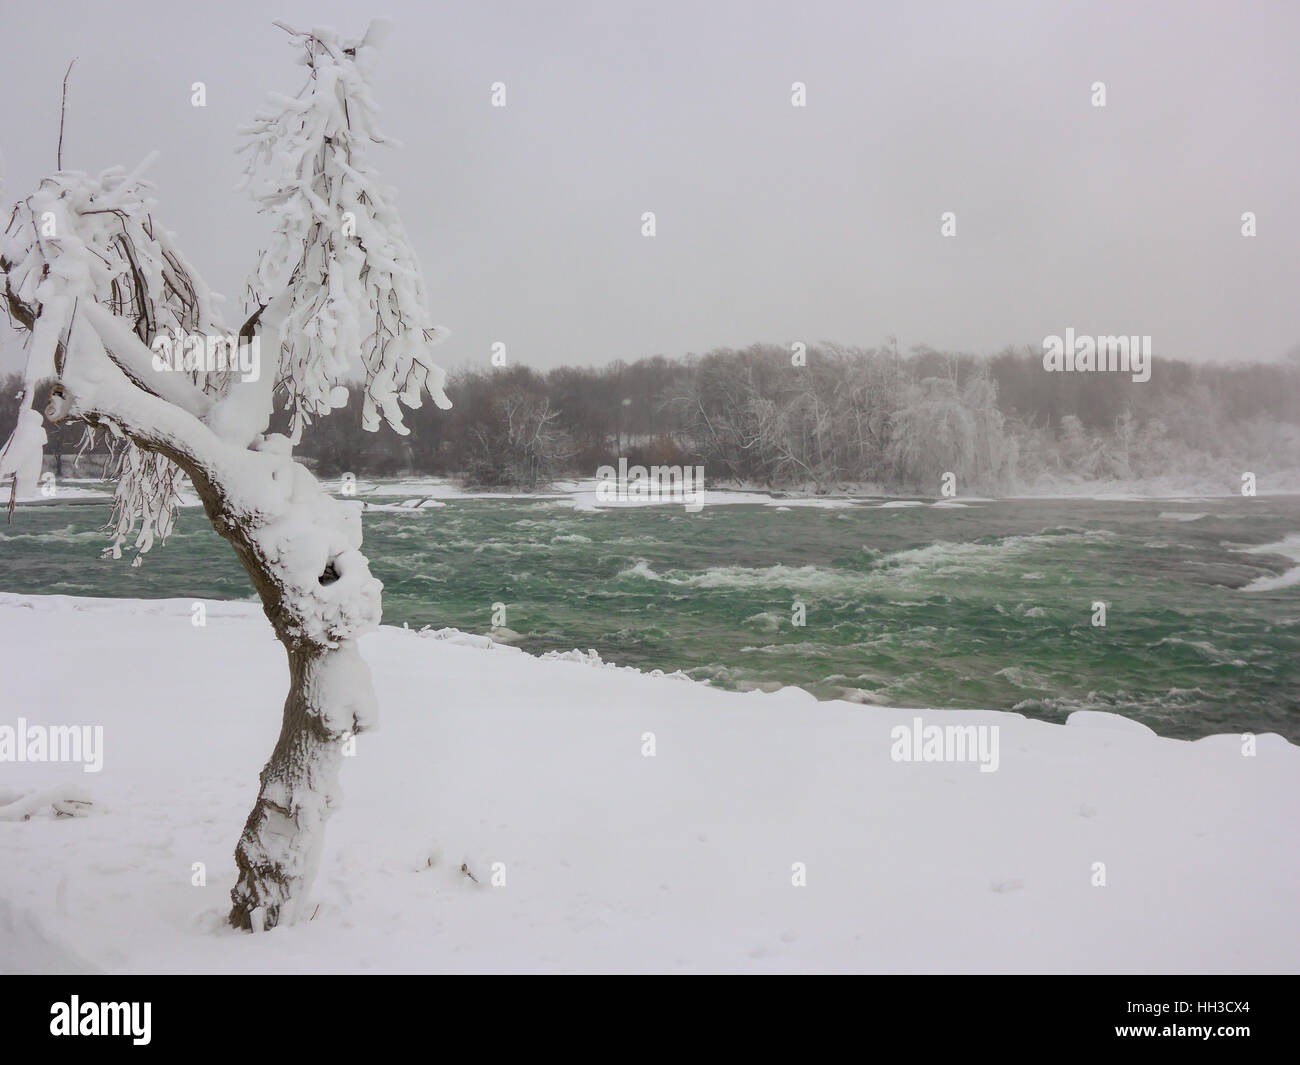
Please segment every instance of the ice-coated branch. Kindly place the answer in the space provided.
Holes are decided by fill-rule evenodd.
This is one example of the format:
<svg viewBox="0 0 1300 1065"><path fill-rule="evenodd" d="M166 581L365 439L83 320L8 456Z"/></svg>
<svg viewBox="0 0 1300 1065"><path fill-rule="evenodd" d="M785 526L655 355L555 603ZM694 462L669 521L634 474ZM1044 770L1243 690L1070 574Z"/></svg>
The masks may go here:
<svg viewBox="0 0 1300 1065"><path fill-rule="evenodd" d="M78 311L88 318L104 345L107 354L136 386L200 418L206 417L214 406L214 396L195 385L187 375L168 370L160 371L153 366L153 353L137 336L124 319L115 315L104 306L93 301L78 305Z"/></svg>
<svg viewBox="0 0 1300 1065"><path fill-rule="evenodd" d="M76 419L131 439L139 447L160 454L180 466L197 481L209 482L221 479L224 442L196 416L182 406L136 386L109 353L108 344L124 345L128 337L136 345L141 344L128 329L123 333L114 317L99 308L83 315L69 327L65 367L52 391L46 414L54 423Z"/></svg>
<svg viewBox="0 0 1300 1065"><path fill-rule="evenodd" d="M359 510L330 498L306 469L293 461L283 438L267 437L255 451L230 443L189 412L133 385L107 353L94 321L84 316L69 333L67 367L45 413L55 423L74 418L129 440L145 455L160 455L189 475L217 532L230 541L257 585L274 627L287 646L335 647L378 624L380 584L372 578L360 548L362 536ZM145 551L153 535L166 535L170 518L147 507L136 546ZM141 483L123 478L118 485Z"/></svg>
<svg viewBox="0 0 1300 1065"><path fill-rule="evenodd" d="M97 356L107 358L125 377L123 384L200 419L209 416L218 396L229 387L230 373L184 372L156 366L150 345L158 333L166 331L205 335L221 329L214 298L177 248L172 235L154 224L152 189L138 177L148 160L133 174L116 167L95 177L63 171L44 180L33 194L15 206L0 242L0 273L5 305L15 323L32 332L24 374L23 411L31 411L37 387L49 380L63 380L68 373L70 336L88 322L99 340ZM176 471L163 451L135 455L136 437L121 436L113 554L117 554L138 520L144 525L136 543L142 552L171 528L177 503ZM7 467L39 458L40 445L32 416L22 415L0 463ZM82 354L92 365L70 369L84 383L93 367L95 355ZM96 423L112 429L120 420L107 415Z"/></svg>
<svg viewBox="0 0 1300 1065"><path fill-rule="evenodd" d="M405 433L400 404L416 409L426 389L440 408L451 406L444 392L445 373L430 358L430 348L449 333L432 322L418 260L406 237L390 191L369 165L368 146L386 141L376 128L368 80L387 23L375 22L361 41L345 42L331 30L300 31L278 22L302 49L310 76L295 97L272 96L272 107L245 130L246 182L260 207L275 223L271 244L255 266L251 286L262 304L284 293L287 300L279 350L281 376L288 385L295 440L305 424L347 401L342 382L360 365L367 381L361 421L371 431L385 420L396 432Z"/></svg>

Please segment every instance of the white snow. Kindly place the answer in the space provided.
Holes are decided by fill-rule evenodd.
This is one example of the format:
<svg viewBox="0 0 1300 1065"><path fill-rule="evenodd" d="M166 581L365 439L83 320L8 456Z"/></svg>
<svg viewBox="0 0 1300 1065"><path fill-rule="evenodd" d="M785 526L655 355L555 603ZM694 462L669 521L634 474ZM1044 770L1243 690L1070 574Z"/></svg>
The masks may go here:
<svg viewBox="0 0 1300 1065"><path fill-rule="evenodd" d="M362 501L365 510L372 511L394 513L418 513L430 511L447 506L440 500L429 498L423 499L408 499L400 503L392 504L375 503L367 501Z"/></svg>
<svg viewBox="0 0 1300 1065"><path fill-rule="evenodd" d="M0 450L0 480L12 482L11 492L21 498L34 496L41 470L43 450L47 440L43 417L40 412L24 406L20 408L13 431L8 441ZM25 403L28 397L25 391L23 398Z"/></svg>
<svg viewBox="0 0 1300 1065"><path fill-rule="evenodd" d="M1149 726L1112 712L1081 710L1072 712L1067 718L1066 726L1073 727L1108 729L1152 736L1157 735Z"/></svg>
<svg viewBox="0 0 1300 1065"><path fill-rule="evenodd" d="M1204 501L1241 498L1241 483L1235 471L1232 476L1205 477L1192 474L1171 474L1166 476L1128 479L1090 479L1044 476L1010 494L1006 498L1030 500L1083 499L1102 501L1146 501L1153 500L1184 501L1195 500ZM1270 496L1300 494L1300 469L1279 469L1258 472L1256 491L1257 496Z"/></svg>
<svg viewBox="0 0 1300 1065"><path fill-rule="evenodd" d="M193 627L190 599L146 602L0 595L0 639L8 663L0 721L104 726L104 769L90 776L74 765L0 763L0 801L92 800L86 816L59 817L45 804L26 821L0 822L0 971L220 972L583 971L941 971L1194 972L1295 971L1300 960L1300 928L1293 916L1300 875L1300 748L1267 734L1247 758L1236 735L1186 742L1159 738L1110 715L1077 717L1066 728L1003 713L894 710L813 700L802 691L732 694L684 680L607 667L593 651L540 659L490 641L383 627L360 640L380 697L380 728L360 736L343 769L344 802L331 822L306 921L254 936L224 926L235 869L232 851L278 729L287 675L283 653L256 605L208 602L206 627ZM927 724L1000 726L999 770L982 774L974 764L892 762L890 729L919 717ZM806 863L807 887L791 885L796 862ZM1105 863L1107 887L1092 887L1095 862ZM207 886L191 885L201 861Z"/></svg>
<svg viewBox="0 0 1300 1065"><path fill-rule="evenodd" d="M483 499L550 500L584 512L617 511L649 506L682 509L682 499L645 500L597 500L597 478L557 480L549 490L535 492L466 489L447 477L427 478L367 479L357 480L353 489L356 497L375 495L418 497L404 501L402 507L412 507L420 498L428 500L479 500ZM705 489L703 506L758 505L784 510L795 508L840 509L862 505L907 506L923 506L921 501L883 502L883 496L868 493L827 496L805 495L773 495L761 490L749 488ZM322 484L329 492L341 493L342 481L325 479ZM964 503L946 501L932 505L964 506ZM370 504L377 509L393 509L393 504Z"/></svg>
<svg viewBox="0 0 1300 1065"><path fill-rule="evenodd" d="M100 488L85 487L84 484L72 484L65 480L56 482L53 496L43 496L39 490L29 493L19 493L16 503L23 505L37 504L42 505L52 505L73 500L97 500L108 503L112 501L113 495L111 491ZM8 505L11 487L0 483L0 504ZM83 483L105 484L104 482L96 481Z"/></svg>
<svg viewBox="0 0 1300 1065"><path fill-rule="evenodd" d="M549 501L587 512L609 512L644 506L682 508L680 499L651 502L596 501L596 478L556 480L549 489L531 492L504 489L484 490L465 488L452 478L433 477L361 478L355 482L353 499L372 496L405 497L407 507L422 499L441 501L502 499ZM705 488L704 508L729 505L759 505L787 511L792 508L836 509L862 507L893 509L913 507L962 508L998 501L991 496L962 495L957 499L905 497L889 497L880 486L865 486L833 495L772 494L754 487ZM1145 482L1093 481L1072 485L1075 491L1020 491L1002 498L1012 500L1090 499L1117 502L1221 502L1240 496L1236 493L1217 487L1197 495L1174 489L1168 485ZM1300 493L1300 481L1261 483L1260 496ZM332 494L341 495L342 482L337 479L322 479L322 487ZM1194 520L1172 511L1160 514L1163 520Z"/></svg>

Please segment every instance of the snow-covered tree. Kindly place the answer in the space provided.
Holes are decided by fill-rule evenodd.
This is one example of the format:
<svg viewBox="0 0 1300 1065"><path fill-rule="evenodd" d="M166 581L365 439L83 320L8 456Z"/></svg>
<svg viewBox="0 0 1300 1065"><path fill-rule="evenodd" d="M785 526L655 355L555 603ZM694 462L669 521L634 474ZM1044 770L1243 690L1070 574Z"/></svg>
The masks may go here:
<svg viewBox="0 0 1300 1065"><path fill-rule="evenodd" d="M129 539L139 558L172 530L180 475L188 476L215 530L233 545L288 656L290 683L280 737L262 773L260 792L235 850L239 872L230 921L240 928L267 928L299 917L316 869L326 820L336 805L343 744L377 720L373 681L358 651L358 636L380 623L382 584L372 576L363 553L360 508L332 498L290 453L304 425L348 401L347 376L364 370L364 426L404 432L401 405L419 407L424 390L445 408L444 374L429 358L429 348L446 333L432 323L418 262L405 237L389 191L379 184L366 156L371 143L382 143L367 80L387 25L376 22L360 41L346 41L330 30L299 31L278 23L300 51L307 78L295 96L277 96L247 132L249 186L258 205L272 217L274 238L252 273L253 307L238 336L261 347L261 376L155 359L155 341L173 335L214 337L225 331L214 297L155 216L151 188L136 171L56 172L14 207L0 244L0 287L11 319L29 332L20 421L0 455L0 476L11 476L40 453L45 431L33 404L38 389L53 381L45 414L53 422L75 421L111 435L118 447L116 511L108 551L117 556ZM289 432L271 432L277 405Z"/></svg>
<svg viewBox="0 0 1300 1065"><path fill-rule="evenodd" d="M899 408L893 414L887 454L904 481L927 487L940 483L945 472L955 473L959 485L998 491L1012 478L1017 458L1015 441L1005 432L1004 420L996 405L996 385L986 373L976 373L960 386L954 378L927 378L905 390Z"/></svg>

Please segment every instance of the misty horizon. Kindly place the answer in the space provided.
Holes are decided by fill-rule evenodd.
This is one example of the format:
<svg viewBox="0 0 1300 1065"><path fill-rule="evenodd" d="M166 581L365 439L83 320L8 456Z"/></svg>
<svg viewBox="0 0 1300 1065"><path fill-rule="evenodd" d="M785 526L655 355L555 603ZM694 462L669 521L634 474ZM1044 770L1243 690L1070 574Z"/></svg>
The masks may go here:
<svg viewBox="0 0 1300 1065"><path fill-rule="evenodd" d="M384 181L403 190L398 203L428 279L433 317L452 332L437 354L445 366L489 366L493 343L505 344L510 363L546 369L795 341L993 354L1066 331L1151 336L1155 359L1232 363L1278 360L1297 353L1295 147L1275 132L1286 127L1300 78L1287 53L1300 13L1279 3L1238 11L1196 3L1167 14L1108 5L1046 9L1024 4L914 6L904 11L844 4L619 6L489 4L438 10L398 1L362 14L352 4L236 4L200 16L151 3L132 3L150 59L147 78L114 45L120 12L58 2L10 21L11 56L0 83L25 104L0 115L5 194L12 203L55 169L61 79L73 57L63 154L66 170L134 169L152 150L160 218L225 301L227 323L242 321L244 281L268 229L249 199L232 193L242 169L237 130L264 108L267 92L293 94L302 80L287 39L271 20L332 25L358 36L371 15L390 14L397 26L375 78L382 127L402 145L371 152ZM5 328L0 370L21 363L18 335ZM655 236L641 235L645 211L655 212ZM1254 214L1258 234L1243 237L1243 213ZM193 83L204 83L204 107L193 106ZM804 107L792 106L794 83L805 86ZM505 106L493 106L492 86L505 86ZM1105 85L1105 107L1093 106L1097 82ZM956 233L940 234L947 211Z"/></svg>

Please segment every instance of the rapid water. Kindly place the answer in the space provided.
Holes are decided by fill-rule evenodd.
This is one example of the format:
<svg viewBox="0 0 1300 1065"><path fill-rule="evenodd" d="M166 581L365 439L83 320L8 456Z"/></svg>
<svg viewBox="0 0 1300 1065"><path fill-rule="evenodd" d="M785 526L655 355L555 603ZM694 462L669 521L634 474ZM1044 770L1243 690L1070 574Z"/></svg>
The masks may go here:
<svg viewBox="0 0 1300 1065"><path fill-rule="evenodd" d="M1112 710L1145 722L1162 735L1193 738L1216 732L1271 731L1300 740L1300 497L1176 502L1004 501L952 506L856 504L842 507L707 506L696 515L677 505L592 513L574 510L567 500L451 499L442 507L407 513L367 511L364 547L384 587L385 622L486 632L493 626L493 603L506 604L505 624L527 652L595 648L607 662L683 672L728 689L800 685L819 697L910 707L1004 709L1057 722L1077 708ZM138 567L99 559L106 505L22 507L0 532L0 590L23 593L139 597L251 598L251 585L198 509L183 512L178 532ZM1094 602L1106 603L1105 626L1094 625Z"/></svg>

